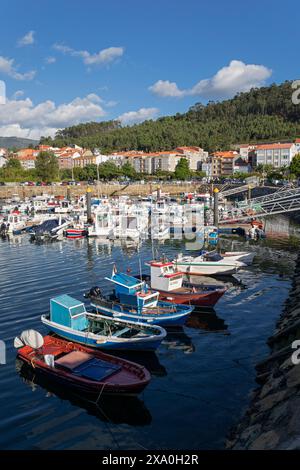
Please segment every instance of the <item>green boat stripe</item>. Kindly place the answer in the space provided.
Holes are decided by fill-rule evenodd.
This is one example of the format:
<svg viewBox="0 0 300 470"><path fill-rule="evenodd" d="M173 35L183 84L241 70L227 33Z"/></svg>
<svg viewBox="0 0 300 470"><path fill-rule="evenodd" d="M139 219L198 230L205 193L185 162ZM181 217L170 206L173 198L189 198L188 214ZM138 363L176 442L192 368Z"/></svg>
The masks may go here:
<svg viewBox="0 0 300 470"><path fill-rule="evenodd" d="M234 264L223 264L209 263L205 262L199 263L191 263L181 262L177 262L176 265L180 265L197 266L215 266L213 267L220 266L224 266L231 267L235 268L237 266Z"/></svg>

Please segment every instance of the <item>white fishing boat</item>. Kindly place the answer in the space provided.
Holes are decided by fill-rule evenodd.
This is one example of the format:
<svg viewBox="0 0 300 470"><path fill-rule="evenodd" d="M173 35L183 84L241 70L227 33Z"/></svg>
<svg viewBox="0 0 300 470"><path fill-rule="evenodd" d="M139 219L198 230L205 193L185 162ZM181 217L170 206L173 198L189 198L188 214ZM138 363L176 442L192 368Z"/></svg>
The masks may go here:
<svg viewBox="0 0 300 470"><path fill-rule="evenodd" d="M106 205L97 207L97 208L94 212L94 223L88 227L88 237L100 237L107 238L112 237L115 224L110 205Z"/></svg>
<svg viewBox="0 0 300 470"><path fill-rule="evenodd" d="M224 258L224 259L228 261L229 260L242 262L246 264L247 265L251 265L255 256L255 252L224 252L226 253L222 253L222 255Z"/></svg>
<svg viewBox="0 0 300 470"><path fill-rule="evenodd" d="M233 274L237 272L238 270L247 266L247 264L241 261L235 259L227 258L222 256L218 253L214 252L215 253L204 253L197 257L179 255L173 262L176 267L178 271L188 274L211 275L224 275Z"/></svg>

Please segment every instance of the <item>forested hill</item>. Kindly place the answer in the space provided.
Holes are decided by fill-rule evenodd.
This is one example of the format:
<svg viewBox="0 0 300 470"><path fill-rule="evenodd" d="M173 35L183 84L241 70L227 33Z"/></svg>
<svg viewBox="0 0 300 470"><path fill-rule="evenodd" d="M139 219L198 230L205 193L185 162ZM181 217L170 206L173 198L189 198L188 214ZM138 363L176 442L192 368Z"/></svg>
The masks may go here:
<svg viewBox="0 0 300 470"><path fill-rule="evenodd" d="M22 148L27 147L30 145L34 146L38 144L38 141L30 139L25 138L13 137L0 137L0 147L9 148L9 149L18 148Z"/></svg>
<svg viewBox="0 0 300 470"><path fill-rule="evenodd" d="M189 145L200 146L210 151L222 149L229 149L232 144L239 143L293 139L300 136L300 105L293 104L291 99L292 93L291 82L284 82L283 84L253 89L248 92L238 94L232 99L220 102L210 102L206 105L197 102L187 113L172 116L162 117L154 121L150 120L137 125L122 127L118 121L94 122L70 127L58 132L54 141L48 138L42 138L42 143L53 143L58 146L66 145L73 143L89 148L99 147L103 153L115 150L127 150L134 149L148 151L155 151L174 148L178 146Z"/></svg>

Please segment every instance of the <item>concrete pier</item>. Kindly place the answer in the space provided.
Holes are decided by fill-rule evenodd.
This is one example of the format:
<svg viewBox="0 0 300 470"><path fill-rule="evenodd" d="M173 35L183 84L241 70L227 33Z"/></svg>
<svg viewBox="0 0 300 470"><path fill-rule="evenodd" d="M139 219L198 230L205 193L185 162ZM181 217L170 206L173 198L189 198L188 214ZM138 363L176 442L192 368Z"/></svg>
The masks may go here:
<svg viewBox="0 0 300 470"><path fill-rule="evenodd" d="M300 338L300 254L296 263L295 274L289 296L275 330L274 334L269 338L268 343L271 349L270 356L256 366L257 374L256 380L259 385L254 392L249 408L239 424L231 431L226 444L226 448L235 450L248 449L252 450L277 449L300 449L300 365L295 365L292 360L292 355L297 350L292 348L292 343Z"/></svg>

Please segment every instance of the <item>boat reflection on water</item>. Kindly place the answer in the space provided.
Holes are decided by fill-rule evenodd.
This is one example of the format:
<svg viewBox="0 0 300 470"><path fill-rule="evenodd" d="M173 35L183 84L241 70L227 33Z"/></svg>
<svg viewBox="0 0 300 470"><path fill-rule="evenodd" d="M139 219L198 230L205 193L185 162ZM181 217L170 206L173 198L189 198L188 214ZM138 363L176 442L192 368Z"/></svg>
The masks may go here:
<svg viewBox="0 0 300 470"><path fill-rule="evenodd" d="M228 331L228 325L226 325L224 320L217 315L214 309L206 309L196 308L191 314L188 318L186 322L186 326L190 328L208 331L211 332L223 332L227 334L231 334Z"/></svg>
<svg viewBox="0 0 300 470"><path fill-rule="evenodd" d="M67 390L63 387L35 373L36 372L19 358L16 361L16 370L22 379L34 392L40 389L45 390L47 398L52 395L57 397L62 400L67 400L73 405L81 408L87 411L87 413L96 417L102 421L117 424L127 424L133 426L141 426L150 425L152 421L152 416L142 400L136 396L120 396L104 395L100 397L97 403L90 400L82 394L80 396Z"/></svg>
<svg viewBox="0 0 300 470"><path fill-rule="evenodd" d="M162 345L163 345L168 349L177 350L181 350L186 354L195 352L195 347L190 337L186 333L183 327L168 327L167 330L167 334L166 338L162 341Z"/></svg>
<svg viewBox="0 0 300 470"><path fill-rule="evenodd" d="M167 371L163 365L159 361L159 359L156 353L152 351L110 351L109 353L130 361L134 362L143 366L149 371L152 376L162 377L167 376Z"/></svg>

